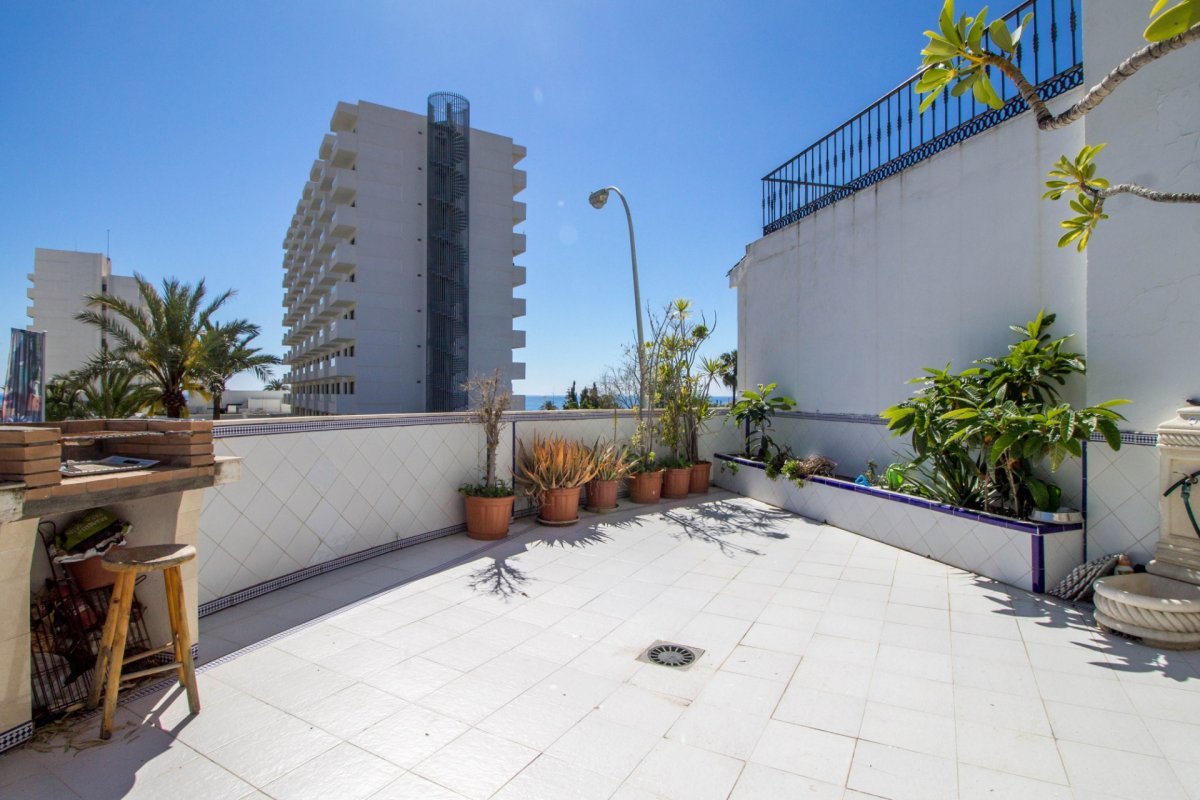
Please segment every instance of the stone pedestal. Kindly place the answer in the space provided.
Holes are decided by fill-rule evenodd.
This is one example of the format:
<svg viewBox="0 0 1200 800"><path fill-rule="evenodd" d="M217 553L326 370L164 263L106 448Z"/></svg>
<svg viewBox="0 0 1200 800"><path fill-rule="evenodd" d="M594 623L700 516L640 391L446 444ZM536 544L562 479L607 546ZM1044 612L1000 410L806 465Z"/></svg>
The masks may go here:
<svg viewBox="0 0 1200 800"><path fill-rule="evenodd" d="M1145 644L1166 649L1200 649L1200 533L1194 527L1188 514L1183 486L1200 478L1200 406L1180 409L1178 416L1158 427L1158 446L1160 469L1160 486L1163 492L1175 488L1160 498L1160 532L1155 554L1144 575L1111 576L1095 583L1096 620L1101 626L1141 638ZM1194 514L1200 519L1200 483L1191 500Z"/></svg>

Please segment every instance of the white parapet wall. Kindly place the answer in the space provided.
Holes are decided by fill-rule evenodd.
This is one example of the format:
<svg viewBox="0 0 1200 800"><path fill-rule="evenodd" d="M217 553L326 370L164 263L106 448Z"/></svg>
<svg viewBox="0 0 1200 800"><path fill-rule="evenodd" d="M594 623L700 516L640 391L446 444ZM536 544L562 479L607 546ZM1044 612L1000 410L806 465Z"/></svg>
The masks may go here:
<svg viewBox="0 0 1200 800"><path fill-rule="evenodd" d="M480 426L466 421L463 414L411 414L215 423L216 454L244 457L241 481L206 492L200 526L200 602L210 610L248 598L246 592L261 592L390 548L459 532L464 521L463 501L456 488L480 479L485 440ZM510 481L515 441L552 433L591 444L598 438L613 439L615 415L610 411L513 412L507 416L498 454L499 477ZM720 415L712 421L702 443L702 456L738 447L738 431ZM617 439L627 442L636 425L630 411L615 414ZM529 502L518 499L518 514Z"/></svg>

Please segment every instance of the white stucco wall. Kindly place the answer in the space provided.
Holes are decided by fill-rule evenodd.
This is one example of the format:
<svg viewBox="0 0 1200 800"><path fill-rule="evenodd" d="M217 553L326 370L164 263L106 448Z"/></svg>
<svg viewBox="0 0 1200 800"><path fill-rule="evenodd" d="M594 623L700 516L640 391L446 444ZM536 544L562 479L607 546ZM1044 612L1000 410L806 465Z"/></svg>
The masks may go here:
<svg viewBox="0 0 1200 800"><path fill-rule="evenodd" d="M1194 206L1163 206L1124 196L1108 202L1112 218L1104 222L1084 255L1056 246L1068 207L1039 200L1046 171L1061 154L1075 154L1083 143L1109 142L1099 161L1100 173L1117 182L1130 180L1176 191L1200 191L1200 45L1173 54L1133 77L1085 120L1060 131L1039 132L1031 115L1024 114L747 246L746 257L730 275L739 303L739 386L775 381L807 413L874 415L912 392L906 381L926 366L964 368L975 358L1004 352L1013 337L1006 326L1023 322L1044 307L1057 313L1056 334L1074 334L1072 347L1088 354L1089 375L1072 383L1066 397L1076 403L1128 398L1126 431L1151 431L1187 397L1200 395L1200 209ZM1156 481L1145 446L1129 442L1118 455L1093 444L1088 508L1098 551L1128 550L1143 561L1153 551ZM1086 87L1143 44L1147 4L1117 0L1089 0L1082 14ZM875 426L851 422L808 421L783 424L788 443L801 453L820 450L854 475L868 456L886 465L899 445ZM1050 103L1058 111L1082 95L1079 88ZM1077 480L1059 478L1069 496Z"/></svg>
<svg viewBox="0 0 1200 800"><path fill-rule="evenodd" d="M1152 432L1160 422L1170 419L1185 398L1200 395L1200 206L1158 204L1127 196L1109 199L1105 209L1112 217L1103 223L1087 251L1088 354L1090 361L1088 400L1095 401L1120 396L1135 400L1125 413L1134 429ZM1200 192L1200 46L1192 45L1140 70L1085 119L1088 142L1109 144L1098 158L1099 172L1114 182L1135 182L1166 191ZM1119 0L1089 0L1082 18L1085 47L1085 76L1093 83L1145 43L1141 35L1146 23L1147 4Z"/></svg>

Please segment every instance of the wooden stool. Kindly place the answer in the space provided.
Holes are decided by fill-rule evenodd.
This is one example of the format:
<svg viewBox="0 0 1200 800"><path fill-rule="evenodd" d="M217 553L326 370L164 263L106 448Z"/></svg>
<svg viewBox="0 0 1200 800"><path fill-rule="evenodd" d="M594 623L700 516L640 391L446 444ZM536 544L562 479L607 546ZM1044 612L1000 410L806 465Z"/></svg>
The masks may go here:
<svg viewBox="0 0 1200 800"><path fill-rule="evenodd" d="M179 565L196 557L195 546L183 544L165 544L111 549L103 556L102 567L118 573L113 589L97 660L88 707L94 708L99 703L102 687L105 692L100 737L105 740L111 736L112 722L122 678L130 680L177 668L180 682L186 689L190 712L194 714L200 711L182 581ZM127 659L124 654L136 581L138 574L162 570L173 642ZM123 668L130 663L172 650L175 654L172 662L122 675Z"/></svg>

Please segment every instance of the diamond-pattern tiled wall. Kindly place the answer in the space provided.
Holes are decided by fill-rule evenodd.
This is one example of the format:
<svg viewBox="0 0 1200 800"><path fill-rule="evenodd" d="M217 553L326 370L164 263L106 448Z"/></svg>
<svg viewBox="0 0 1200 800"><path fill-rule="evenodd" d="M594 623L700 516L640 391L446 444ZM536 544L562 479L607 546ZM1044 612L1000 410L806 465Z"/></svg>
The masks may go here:
<svg viewBox="0 0 1200 800"><path fill-rule="evenodd" d="M477 478L484 440L479 426L466 424L437 424L217 438L217 454L244 457L242 480L207 492L201 519L200 603L204 603L255 584L378 545L461 523L462 501L455 488ZM505 435L497 458L503 477L508 478L512 439Z"/></svg>
<svg viewBox="0 0 1200 800"><path fill-rule="evenodd" d="M463 505L456 487L479 479L484 456L484 437L479 425L445 421L435 423L217 437L217 454L243 457L242 480L206 492L200 527L200 603L206 603L263 582L370 548L463 523ZM514 423L518 438L527 441L536 433L555 433L590 443L613 435L613 420L606 414L564 414L560 417L534 415L505 425L497 460L500 477L511 481ZM701 447L705 454L737 447L737 430L720 416L714 419ZM635 421L621 414L616 430L623 442L633 433ZM517 501L518 510L529 505L523 498Z"/></svg>
<svg viewBox="0 0 1200 800"><path fill-rule="evenodd" d="M1088 557L1112 553L1127 552L1135 563L1145 563L1152 558L1158 535L1159 519L1159 484L1158 455L1155 447L1128 443L1115 453L1101 443L1091 443L1088 448Z"/></svg>

